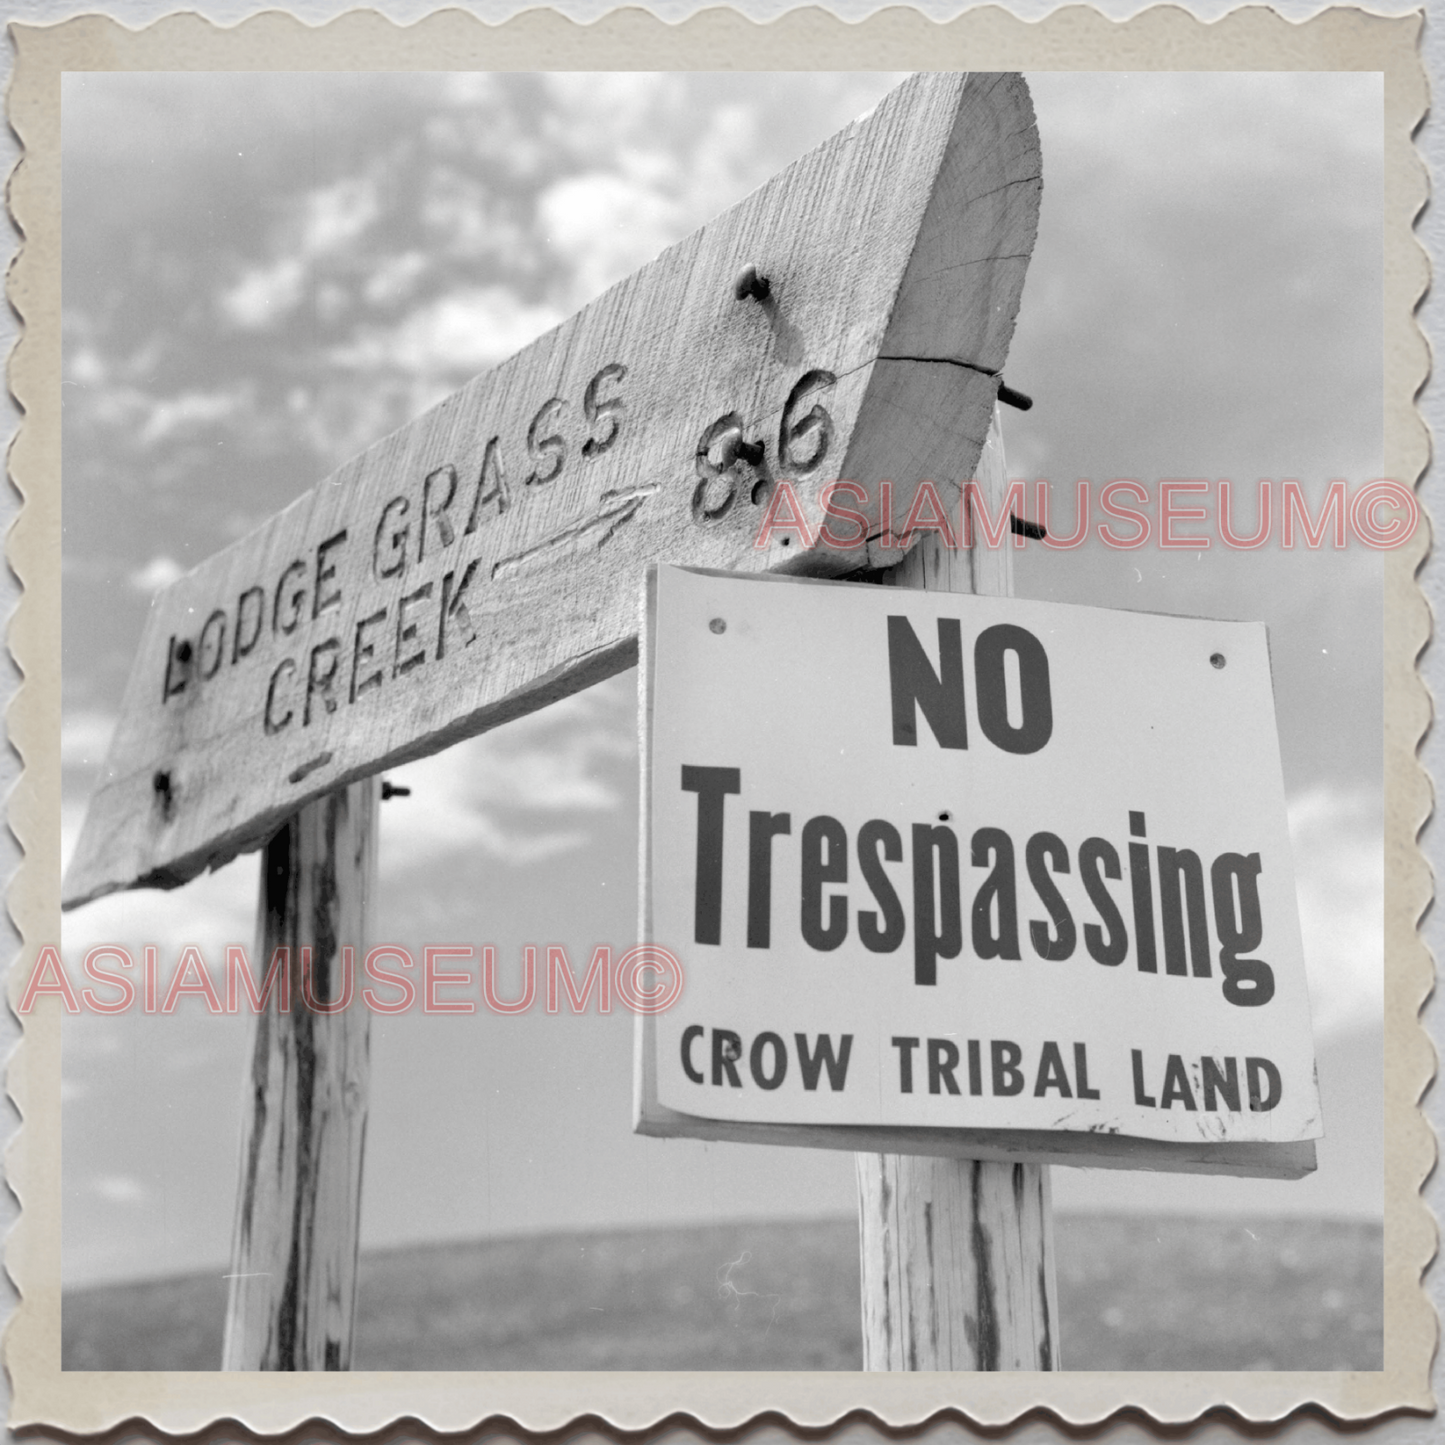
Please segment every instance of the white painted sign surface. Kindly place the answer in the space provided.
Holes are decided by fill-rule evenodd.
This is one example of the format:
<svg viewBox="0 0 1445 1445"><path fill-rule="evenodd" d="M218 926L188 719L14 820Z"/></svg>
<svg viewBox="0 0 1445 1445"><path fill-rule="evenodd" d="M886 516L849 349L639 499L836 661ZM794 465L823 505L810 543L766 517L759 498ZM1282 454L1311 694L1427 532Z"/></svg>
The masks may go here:
<svg viewBox="0 0 1445 1445"><path fill-rule="evenodd" d="M1271 1146L1312 1139L1323 1133L1264 626L851 584L746 578L662 566L651 575L645 633L645 937L677 953L687 977L682 999L643 1033L639 1124L646 1131L757 1138L757 1132L688 1128L674 1114L738 1125L787 1124L1091 1135L1178 1145L1246 1148L1236 1159L1268 1160ZM1145 1167L1173 1167L1167 1149Z"/></svg>

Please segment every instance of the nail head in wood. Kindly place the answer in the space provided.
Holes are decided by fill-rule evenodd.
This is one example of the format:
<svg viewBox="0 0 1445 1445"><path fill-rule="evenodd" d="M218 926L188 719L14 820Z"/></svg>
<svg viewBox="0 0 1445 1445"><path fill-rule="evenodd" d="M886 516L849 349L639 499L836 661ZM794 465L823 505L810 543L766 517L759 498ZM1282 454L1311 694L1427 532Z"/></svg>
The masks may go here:
<svg viewBox="0 0 1445 1445"><path fill-rule="evenodd" d="M735 297L739 300L754 299L762 303L769 297L771 289L769 280L760 274L756 265L749 263L742 268L737 277L734 286Z"/></svg>
<svg viewBox="0 0 1445 1445"><path fill-rule="evenodd" d="M727 471L739 460L753 466L757 465L763 460L764 448L761 442L746 442L739 428L733 427L722 433L718 440L720 470Z"/></svg>

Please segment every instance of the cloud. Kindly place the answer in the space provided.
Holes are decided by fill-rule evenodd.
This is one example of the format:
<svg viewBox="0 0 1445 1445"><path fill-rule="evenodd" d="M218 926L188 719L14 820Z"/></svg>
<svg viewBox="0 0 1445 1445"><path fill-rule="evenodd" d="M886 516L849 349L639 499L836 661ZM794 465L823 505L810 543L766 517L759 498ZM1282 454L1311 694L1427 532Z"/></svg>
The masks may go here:
<svg viewBox="0 0 1445 1445"><path fill-rule="evenodd" d="M142 1184L133 1177L124 1175L102 1175L93 1180L91 1186L93 1190L110 1204L119 1205L134 1205L143 1202L147 1196L147 1192Z"/></svg>
<svg viewBox="0 0 1445 1445"><path fill-rule="evenodd" d="M180 951L188 944L200 945L213 971L221 967L226 944L251 945L255 931L258 890L259 854L252 852L175 890L137 889L109 895L60 916L60 942L69 977L79 981L85 951L100 944L115 944L133 951L139 968L139 949L147 944L159 947L163 977L168 978ZM61 863L64 870L73 854L85 808L76 802L61 804Z"/></svg>
<svg viewBox="0 0 1445 1445"><path fill-rule="evenodd" d="M644 72L586 73L557 71L545 74L544 83L551 110L551 125L569 149L579 154L611 155L620 146L648 132L662 120L675 118L686 106L687 78L675 73L650 71Z"/></svg>
<svg viewBox="0 0 1445 1445"><path fill-rule="evenodd" d="M377 265L364 285L363 293L367 302L378 306L395 304L408 298L420 278L428 270L429 262L420 250L408 250L385 259Z"/></svg>
<svg viewBox="0 0 1445 1445"><path fill-rule="evenodd" d="M248 397L243 387L217 393L189 391L174 397L155 401L139 438L144 445L153 445L185 430L227 420L246 404Z"/></svg>
<svg viewBox="0 0 1445 1445"><path fill-rule="evenodd" d="M755 104L724 103L700 115L689 103L688 91L677 76L622 76L598 86L596 77L549 77L549 87L561 102L555 123L568 151L590 164L553 182L537 196L537 223L552 254L564 263L567 305L578 307L640 267L766 179L780 159L761 141L759 107Z"/></svg>
<svg viewBox="0 0 1445 1445"><path fill-rule="evenodd" d="M369 176L345 178L329 186L313 192L306 198L301 245L303 255L317 257L333 253L349 245L369 229L381 211L375 181Z"/></svg>
<svg viewBox="0 0 1445 1445"><path fill-rule="evenodd" d="M92 344L80 344L75 347L69 359L67 370L71 380L87 386L104 383L107 379L108 369L105 359Z"/></svg>
<svg viewBox="0 0 1445 1445"><path fill-rule="evenodd" d="M538 222L553 250L570 267L572 295L579 306L644 264L685 232L676 200L653 184L618 173L597 171L560 180L542 192L538 202Z"/></svg>
<svg viewBox="0 0 1445 1445"><path fill-rule="evenodd" d="M1363 791L1349 792L1321 785L1293 798L1288 810L1304 949L1316 1035L1323 1035L1382 1020L1383 1012L1383 927L1384 859L1381 808L1379 796Z"/></svg>
<svg viewBox="0 0 1445 1445"><path fill-rule="evenodd" d="M60 745L62 767L67 768L97 768L103 761L116 725L116 717L111 713L92 711L75 711L66 714L62 719Z"/></svg>
<svg viewBox="0 0 1445 1445"><path fill-rule="evenodd" d="M330 359L338 365L357 370L394 370L432 375L445 372L476 372L505 360L562 320L564 312L549 304L526 303L506 286L486 286L451 292L412 313L395 328L367 328L353 341L332 351Z"/></svg>
<svg viewBox="0 0 1445 1445"><path fill-rule="evenodd" d="M223 315L237 327L247 330L264 329L285 318L301 302L306 278L306 267L300 257L290 256L264 266L248 268L234 285L222 293L219 303Z"/></svg>
<svg viewBox="0 0 1445 1445"><path fill-rule="evenodd" d="M1011 430L1052 431L1058 467L1071 476L1245 476L1369 473L1379 454L1379 424L1366 414L1360 399L1378 393L1380 370L1380 138L1378 77L1361 74L1297 77L1260 74L1030 77L1040 121L1044 182L1039 231L1009 363L1010 378L1040 402L1027 418L1010 416ZM1337 143L1343 127L1358 132L1350 147ZM1312 117L1330 109L1337 118L1317 127Z"/></svg>
<svg viewBox="0 0 1445 1445"><path fill-rule="evenodd" d="M476 275L480 267L502 268L512 275L530 275L536 271L536 241L522 222L511 199L479 177L444 161L433 161L421 177L422 193L416 209L428 255L455 265L460 262L466 274Z"/></svg>
<svg viewBox="0 0 1445 1445"><path fill-rule="evenodd" d="M179 562L167 555L158 555L153 557L141 568L128 574L127 581L133 589L146 595L151 595L168 586L184 574L187 569Z"/></svg>
<svg viewBox="0 0 1445 1445"><path fill-rule="evenodd" d="M351 249L382 213L376 183L370 175L348 177L312 191L293 204L291 216L273 240L272 249L283 253L268 263L246 267L236 281L222 291L217 301L224 317L241 330L264 330L285 319L300 305L317 261Z"/></svg>
<svg viewBox="0 0 1445 1445"><path fill-rule="evenodd" d="M622 678L566 699L543 710L386 774L391 781L412 788L411 796L383 808L379 854L383 873L399 873L440 858L475 851L516 864L538 861L583 847L589 838L585 815L612 812L623 805L622 774L635 766L636 748L630 678Z"/></svg>
<svg viewBox="0 0 1445 1445"><path fill-rule="evenodd" d="M98 354L86 351L79 369L86 377L81 389L66 396L77 421L116 429L109 460L114 465L116 450L142 448L169 460L177 446L192 443L196 434L208 428L230 428L243 412L254 425L255 388L250 381L211 391L188 389L169 396L158 396L136 386L109 381L112 371L138 372L145 369L146 357L135 358L112 369ZM158 463L147 460L147 476L153 479Z"/></svg>

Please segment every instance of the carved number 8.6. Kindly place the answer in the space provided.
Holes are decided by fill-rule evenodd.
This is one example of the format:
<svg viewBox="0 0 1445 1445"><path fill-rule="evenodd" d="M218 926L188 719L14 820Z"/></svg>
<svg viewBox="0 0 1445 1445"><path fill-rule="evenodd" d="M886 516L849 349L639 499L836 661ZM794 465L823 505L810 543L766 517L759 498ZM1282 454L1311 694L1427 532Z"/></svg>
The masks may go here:
<svg viewBox="0 0 1445 1445"><path fill-rule="evenodd" d="M730 412L711 423L701 434L695 456L697 483L690 505L695 522L717 523L731 510L741 485L755 476L750 495L755 505L763 503L771 489L765 442L747 443L743 436L743 420L737 412ZM834 422L824 404L836 382L836 375L823 369L808 371L792 388L782 412L777 440L778 474L792 481L817 469L828 455L834 438Z"/></svg>

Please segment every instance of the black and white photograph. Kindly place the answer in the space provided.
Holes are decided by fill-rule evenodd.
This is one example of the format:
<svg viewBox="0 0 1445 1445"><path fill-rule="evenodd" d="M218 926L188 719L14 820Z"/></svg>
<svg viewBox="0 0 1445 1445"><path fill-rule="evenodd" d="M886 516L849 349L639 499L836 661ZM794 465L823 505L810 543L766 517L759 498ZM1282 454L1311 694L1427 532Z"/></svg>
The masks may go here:
<svg viewBox="0 0 1445 1445"><path fill-rule="evenodd" d="M1381 1371L1384 1367L1384 566L1422 524L1409 479L1385 475L1384 83L1380 72L559 72L67 72L62 79L62 929L21 999L62 1008L62 1367L68 1371Z"/></svg>

